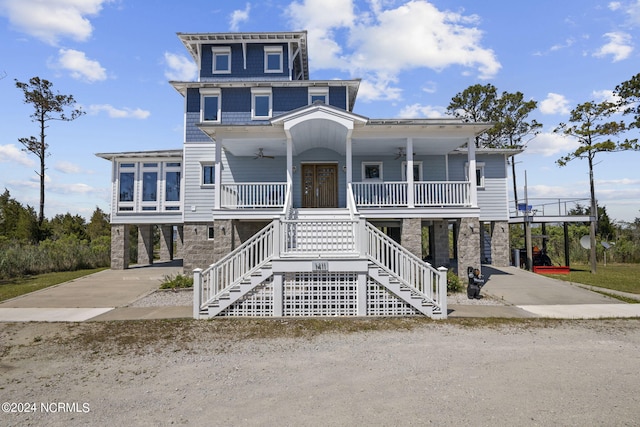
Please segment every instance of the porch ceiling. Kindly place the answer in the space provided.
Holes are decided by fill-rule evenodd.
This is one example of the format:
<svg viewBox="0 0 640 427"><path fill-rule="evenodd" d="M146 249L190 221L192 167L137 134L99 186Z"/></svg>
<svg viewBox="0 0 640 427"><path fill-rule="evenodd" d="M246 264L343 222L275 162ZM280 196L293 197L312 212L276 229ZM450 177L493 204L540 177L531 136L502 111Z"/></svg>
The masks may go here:
<svg viewBox="0 0 640 427"><path fill-rule="evenodd" d="M297 126L291 130L293 141L293 155L295 156L314 148L324 148L332 150L342 155L346 155L346 147L347 129L331 123L322 123L323 119L306 123L302 126ZM248 156L253 157L261 147L265 155L272 156L286 156L286 138L283 132L282 137L249 135L243 137L222 139L223 148L235 156ZM354 156L397 156L400 146L406 151L407 139L402 137L352 137L352 152ZM432 136L434 137L413 138L413 151L415 155L444 155L466 144L468 138L458 137Z"/></svg>

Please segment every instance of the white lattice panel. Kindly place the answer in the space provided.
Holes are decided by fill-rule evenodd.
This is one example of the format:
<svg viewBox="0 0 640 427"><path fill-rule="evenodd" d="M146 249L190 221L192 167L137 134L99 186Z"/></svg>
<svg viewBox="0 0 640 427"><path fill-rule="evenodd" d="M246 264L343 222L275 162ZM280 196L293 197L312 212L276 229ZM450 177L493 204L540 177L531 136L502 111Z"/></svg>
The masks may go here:
<svg viewBox="0 0 640 427"><path fill-rule="evenodd" d="M283 316L357 316L357 274L353 273L289 273L284 276L284 291Z"/></svg>
<svg viewBox="0 0 640 427"><path fill-rule="evenodd" d="M238 317L268 317L273 316L273 297L274 293L272 283L272 277L265 281L262 285L258 286L242 298L223 311L219 316Z"/></svg>
<svg viewBox="0 0 640 427"><path fill-rule="evenodd" d="M391 293L385 288L372 279L367 277L367 316L406 316L419 315L420 313L408 304Z"/></svg>

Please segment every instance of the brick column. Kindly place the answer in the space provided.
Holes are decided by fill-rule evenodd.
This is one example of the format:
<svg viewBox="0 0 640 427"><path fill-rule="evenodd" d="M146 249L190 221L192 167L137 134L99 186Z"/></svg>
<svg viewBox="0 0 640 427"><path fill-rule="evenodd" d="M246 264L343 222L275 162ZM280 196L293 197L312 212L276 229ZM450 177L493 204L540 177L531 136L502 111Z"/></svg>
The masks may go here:
<svg viewBox="0 0 640 427"><path fill-rule="evenodd" d="M481 261L480 254L480 224L478 218L461 218L458 233L458 252L458 275L464 283L467 283L466 271L467 267L480 268Z"/></svg>
<svg viewBox="0 0 640 427"><path fill-rule="evenodd" d="M153 225L138 225L138 251L137 264L153 264Z"/></svg>
<svg viewBox="0 0 640 427"><path fill-rule="evenodd" d="M510 265L510 256L509 225L507 221L497 221L491 223L491 240L492 264L499 267L506 267Z"/></svg>
<svg viewBox="0 0 640 427"><path fill-rule="evenodd" d="M220 233L216 229L214 239L209 239L208 228L214 224L211 223L185 223L183 227L183 243L182 248L183 268L184 274L191 274L194 268L200 268L205 269L214 262L214 243Z"/></svg>
<svg viewBox="0 0 640 427"><path fill-rule="evenodd" d="M173 260L174 255L173 252L173 226L162 225L160 229L160 246L159 259L164 262Z"/></svg>
<svg viewBox="0 0 640 427"><path fill-rule="evenodd" d="M432 252L433 254L433 267L447 266L450 264L449 247L449 237L448 222L444 220L433 220L433 239L434 247Z"/></svg>
<svg viewBox="0 0 640 427"><path fill-rule="evenodd" d="M402 220L401 241L402 246L421 259L422 259L422 231L421 227L422 223L421 218L406 218Z"/></svg>
<svg viewBox="0 0 640 427"><path fill-rule="evenodd" d="M118 224L114 225L111 225L111 269L116 270L123 270L128 268L129 264L129 253L130 245L129 236L130 226L127 224Z"/></svg>

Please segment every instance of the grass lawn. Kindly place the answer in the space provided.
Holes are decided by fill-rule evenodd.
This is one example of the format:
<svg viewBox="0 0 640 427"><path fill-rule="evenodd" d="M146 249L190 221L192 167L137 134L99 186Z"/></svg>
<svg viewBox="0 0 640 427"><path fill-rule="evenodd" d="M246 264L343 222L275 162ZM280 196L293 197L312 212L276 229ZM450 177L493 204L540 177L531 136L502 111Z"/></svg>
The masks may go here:
<svg viewBox="0 0 640 427"><path fill-rule="evenodd" d="M597 265L596 274L591 274L590 265L572 265L569 275L548 275L557 279L599 287L614 290L636 294L640 294L640 264L613 264L609 263L607 266Z"/></svg>
<svg viewBox="0 0 640 427"><path fill-rule="evenodd" d="M65 272L58 272L5 280L0 280L0 301L10 299L21 295L52 286L81 277L104 270L106 268L98 268L96 269L90 269Z"/></svg>

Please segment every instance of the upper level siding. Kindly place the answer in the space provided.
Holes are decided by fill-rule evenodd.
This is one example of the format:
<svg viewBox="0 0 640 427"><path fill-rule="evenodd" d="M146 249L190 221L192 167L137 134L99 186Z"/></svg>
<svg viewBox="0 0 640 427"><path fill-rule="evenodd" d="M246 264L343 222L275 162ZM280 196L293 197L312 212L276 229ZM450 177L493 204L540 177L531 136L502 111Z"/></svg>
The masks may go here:
<svg viewBox="0 0 640 427"><path fill-rule="evenodd" d="M210 80L249 79L254 80L257 78L264 80L274 80L289 79L288 45L284 43L254 44L252 43L246 44L246 69L242 44L239 43L233 44L225 45L218 44L214 45L202 45L200 78L204 80ZM282 47L283 51L283 71L280 73L265 73L264 66L264 46L275 46ZM230 47L231 51L231 72L227 74L213 74L213 53L212 49L215 45L216 48L225 47Z"/></svg>

